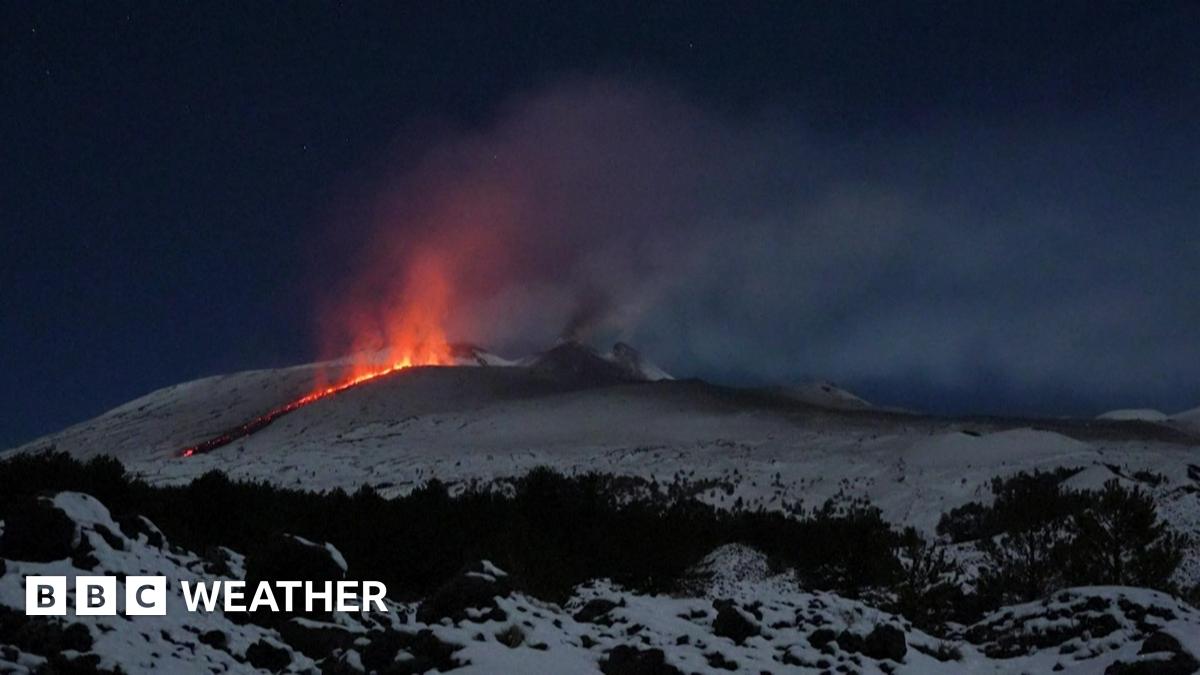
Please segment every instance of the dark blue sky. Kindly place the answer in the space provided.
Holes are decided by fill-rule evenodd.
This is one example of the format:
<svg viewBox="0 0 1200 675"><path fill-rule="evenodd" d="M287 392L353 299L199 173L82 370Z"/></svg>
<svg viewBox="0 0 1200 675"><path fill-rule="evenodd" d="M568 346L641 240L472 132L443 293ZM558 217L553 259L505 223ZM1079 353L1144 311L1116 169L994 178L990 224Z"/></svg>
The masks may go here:
<svg viewBox="0 0 1200 675"><path fill-rule="evenodd" d="M472 337L515 350L554 337L563 299L599 286L621 316L605 330L632 339L674 371L738 382L770 382L818 375L839 379L884 402L948 411L1088 413L1115 406L1189 407L1200 404L1200 160L1200 54L1196 3L518 3L399 3L387 8L309 3L116 3L102 4L9 3L0 13L0 447L58 429L158 387L208 374L309 361L317 356L316 300L353 277L356 258L380 227L371 207L385 194L397 209L474 185L510 189L522 199L515 234L542 242L506 259L534 261L539 270L513 272L495 287L508 301L471 297L474 316L499 316L517 306L512 329L461 321ZM385 225L400 233L433 225L401 219Z"/></svg>

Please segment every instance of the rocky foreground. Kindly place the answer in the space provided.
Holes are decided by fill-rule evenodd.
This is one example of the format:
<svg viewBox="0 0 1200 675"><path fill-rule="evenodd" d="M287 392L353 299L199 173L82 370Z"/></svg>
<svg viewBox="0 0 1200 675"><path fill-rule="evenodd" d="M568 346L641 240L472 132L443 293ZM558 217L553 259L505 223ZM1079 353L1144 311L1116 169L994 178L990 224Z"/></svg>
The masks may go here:
<svg viewBox="0 0 1200 675"><path fill-rule="evenodd" d="M464 673L560 673L651 674L740 672L943 673L985 672L1190 673L1200 668L1200 612L1170 596L1143 589L1120 587L1073 588L1033 603L1003 608L975 624L936 637L916 629L904 618L831 593L803 591L788 575L771 575L761 555L738 545L721 548L696 569L686 597L634 594L600 579L581 587L563 605L541 601L514 589L507 573L482 560L418 603L388 602L387 613L238 614L186 612L175 585L179 579L246 579L264 566L225 548L193 553L173 545L145 518L114 519L102 504L86 494L65 492L43 499L21 522L4 523L0 552L0 672L185 672ZM166 617L25 617L24 575L151 574L171 579ZM315 580L356 578L333 547L286 536L288 576Z"/></svg>

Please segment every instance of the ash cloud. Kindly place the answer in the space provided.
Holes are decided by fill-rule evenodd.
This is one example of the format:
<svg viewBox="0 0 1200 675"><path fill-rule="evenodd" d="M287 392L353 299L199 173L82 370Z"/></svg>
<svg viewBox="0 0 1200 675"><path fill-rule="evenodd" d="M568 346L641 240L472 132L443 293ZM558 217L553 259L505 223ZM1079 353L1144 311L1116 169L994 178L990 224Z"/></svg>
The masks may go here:
<svg viewBox="0 0 1200 675"><path fill-rule="evenodd" d="M1193 236L1200 197L1161 175L1200 171L1198 134L1184 117L1149 117L1167 146L1140 143L1138 118L1098 110L1016 126L924 124L868 137L813 128L784 107L735 112L715 111L659 83L587 78L513 98L481 129L437 133L437 139L390 178L366 241L369 272L356 280L355 293L368 301L419 251L433 251L451 278L453 308L447 317L450 335L514 354L545 347L557 337L627 340L672 371L743 383L831 377L889 401L952 410L1010 411L1017 397L1050 411L1085 412L1088 406L1155 405L1166 407L1200 403L1200 353L1191 330L1200 324L1200 238ZM942 392L931 402L911 392Z"/></svg>
<svg viewBox="0 0 1200 675"><path fill-rule="evenodd" d="M583 289L576 299L574 308L569 316L566 324L558 336L560 340L584 342L598 329L603 326L606 319L610 316L614 309L611 300L601 292L595 289Z"/></svg>

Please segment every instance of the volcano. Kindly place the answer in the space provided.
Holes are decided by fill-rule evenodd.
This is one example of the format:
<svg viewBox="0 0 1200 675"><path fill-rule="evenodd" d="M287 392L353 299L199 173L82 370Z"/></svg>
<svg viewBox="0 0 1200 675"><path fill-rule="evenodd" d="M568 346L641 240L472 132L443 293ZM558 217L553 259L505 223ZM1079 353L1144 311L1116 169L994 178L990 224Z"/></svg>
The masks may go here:
<svg viewBox="0 0 1200 675"><path fill-rule="evenodd" d="M601 386L628 382L669 380L673 378L655 365L644 361L637 350L625 343L618 342L609 353L603 353L593 348L574 340L564 340L549 350L523 360L522 364L527 366L536 374L585 386Z"/></svg>
<svg viewBox="0 0 1200 675"><path fill-rule="evenodd" d="M651 381L671 379L664 371L642 359L635 349L624 343L617 343L611 353L606 355L575 341L566 341L543 353L525 360L531 372L541 377L574 385L595 386L622 382ZM372 369L356 365L351 375L332 385L320 387L302 396L275 407L181 450L180 457L188 458L220 448L261 430L278 418L313 403L420 365L406 364L384 364ZM449 345L452 365L511 366L515 364L474 345L464 343Z"/></svg>
<svg viewBox="0 0 1200 675"><path fill-rule="evenodd" d="M938 417L880 409L829 383L758 389L725 387L694 379L675 380L626 343L602 351L576 341L564 341L534 355L510 360L471 343L449 346L447 364L401 368L313 397L314 383L355 371L347 360L215 376L158 390L92 419L7 452L28 452L52 447L82 457L110 454L154 481L180 482L218 466L232 475L315 489L372 485L386 493L403 493L432 476L454 483L503 480L538 466L663 478L682 476L731 487L704 494L707 500L737 499L766 508L819 500L843 491L871 498L896 520L932 529L940 512L969 498L999 472L1059 466L1094 466L1093 479L1141 471L1188 476L1188 448L1200 447L1200 439L1190 421Z"/></svg>
<svg viewBox="0 0 1200 675"><path fill-rule="evenodd" d="M354 382L352 374L387 361L386 354L211 377L158 390L97 417L5 453L5 456L54 449L79 457L116 456L130 472L153 486L189 484L215 469L233 478L286 487L291 497L367 487L390 502L424 498L412 493L436 478L451 495L471 488L505 493L536 468L546 467L559 476L603 477L631 489L687 496L724 512L810 513L828 500L869 500L882 518L933 539L945 514L986 499L996 478L1020 471L1052 472L1072 491L1116 484L1146 490L1171 529L1191 535L1177 583L1186 586L1200 581L1200 471L1195 470L1195 414L1157 420L937 417L880 408L828 381L767 388L727 388L697 379L673 379L627 343L606 350L564 340L538 353L516 360L499 356L475 344L446 345L446 363L411 365ZM751 608L765 614L785 605L788 623L820 601L838 617L883 616L833 593L796 590L795 582L768 575L770 567L759 551L736 549L714 551L694 572L701 589L687 592L705 597L611 593L596 605L591 586L581 586L568 610L538 602L536 612L505 605L529 620L538 637L562 629L571 650L580 631L596 629L596 644L606 645L607 627L587 619L605 607L627 615L630 626L661 626L661 617L699 617L699 625L685 618L655 639L676 659L696 645L696 664L712 653L710 647L677 642L677 633L691 630L705 645L734 645L728 627L759 624ZM144 574L148 564L170 576L193 574L181 571L178 560L200 569L200 556L116 524L102 505L86 495L62 492L53 501L81 529L100 527L89 540L105 570ZM1181 604L1139 588L1086 587L1112 597L1074 601L1063 591L1052 596L1062 607L1035 603L1000 609L1035 624L1092 606L1170 605L1184 631L1200 624ZM433 629L464 645L484 672L507 672L512 653L541 651L499 643L500 638L478 642L479 625L469 620L436 624ZM811 645L814 659L826 656L805 636L793 640L778 629L747 639L732 655L739 663L766 663L776 652L754 646L772 635L780 649ZM261 628L217 617L212 624L249 646ZM20 574L0 575L0 604L17 607ZM164 646L146 646L138 639L128 653L149 664L156 654L174 654L164 632ZM895 672L931 672L923 667L935 663L911 648ZM1037 672L1060 657L1054 648L1028 653ZM1144 636L1122 638L1112 652L1133 655ZM910 646L933 644L932 638L910 630L903 638ZM984 660L986 647L964 647L965 660ZM972 630L985 638L997 629L987 618ZM405 624L421 631L429 620L418 611ZM47 564L60 571L68 563L91 564L80 556ZM208 633L181 627L172 641ZM279 644L311 646L298 632ZM721 603L737 596L746 613ZM481 567L491 578L504 575L493 566ZM882 623L910 626L898 616ZM330 545L310 544L322 556Z"/></svg>

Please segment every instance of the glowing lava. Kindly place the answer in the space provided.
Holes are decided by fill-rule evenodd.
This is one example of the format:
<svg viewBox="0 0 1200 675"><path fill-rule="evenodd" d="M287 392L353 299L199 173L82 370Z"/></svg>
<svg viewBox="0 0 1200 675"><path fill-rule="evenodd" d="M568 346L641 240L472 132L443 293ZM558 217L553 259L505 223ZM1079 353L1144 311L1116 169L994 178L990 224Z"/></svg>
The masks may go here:
<svg viewBox="0 0 1200 675"><path fill-rule="evenodd" d="M246 422L217 436L185 449L179 454L183 457L189 457L216 449L255 432L271 423L274 419L326 397L339 393L357 385L418 365L405 361L376 371L357 374L347 381L315 391Z"/></svg>
<svg viewBox="0 0 1200 675"><path fill-rule="evenodd" d="M209 439L181 451L179 456L190 457L216 449L258 431L282 415L364 383L415 366L448 365L454 362L443 327L449 305L450 287L438 256L423 255L410 262L405 281L401 287L382 297L379 306L353 307L347 310L338 330L348 332L354 360L339 370L349 369L349 374L328 386L329 376L320 372L318 383L310 393L267 412Z"/></svg>

